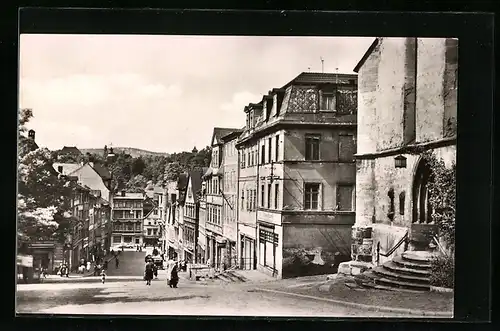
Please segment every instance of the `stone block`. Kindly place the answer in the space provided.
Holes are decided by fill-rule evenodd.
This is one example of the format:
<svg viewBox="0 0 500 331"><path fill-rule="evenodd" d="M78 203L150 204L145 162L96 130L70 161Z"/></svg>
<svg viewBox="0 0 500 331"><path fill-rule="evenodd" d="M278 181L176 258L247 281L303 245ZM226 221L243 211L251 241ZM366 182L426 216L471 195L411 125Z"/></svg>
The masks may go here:
<svg viewBox="0 0 500 331"><path fill-rule="evenodd" d="M351 273L351 267L350 265L352 261L347 261L349 262L343 262L339 264L337 274L348 275L352 274Z"/></svg>

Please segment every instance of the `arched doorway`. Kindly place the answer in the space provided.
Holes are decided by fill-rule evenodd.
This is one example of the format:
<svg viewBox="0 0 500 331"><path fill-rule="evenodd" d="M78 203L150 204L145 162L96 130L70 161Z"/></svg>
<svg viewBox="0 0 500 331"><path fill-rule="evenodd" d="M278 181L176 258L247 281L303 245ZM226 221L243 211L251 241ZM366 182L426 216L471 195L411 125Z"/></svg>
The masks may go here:
<svg viewBox="0 0 500 331"><path fill-rule="evenodd" d="M430 168L425 159L421 158L416 169L414 179L412 200L413 204L412 208L413 212L412 223L425 224L432 223L431 215L432 211L429 200L428 184L432 173Z"/></svg>
<svg viewBox="0 0 500 331"><path fill-rule="evenodd" d="M423 157L419 161L415 171L412 192L412 222L410 230L410 238L411 248L414 250L428 250L434 236L437 232L437 228L432 219L432 208L429 199L429 190L428 186L431 179L432 171L429 165Z"/></svg>

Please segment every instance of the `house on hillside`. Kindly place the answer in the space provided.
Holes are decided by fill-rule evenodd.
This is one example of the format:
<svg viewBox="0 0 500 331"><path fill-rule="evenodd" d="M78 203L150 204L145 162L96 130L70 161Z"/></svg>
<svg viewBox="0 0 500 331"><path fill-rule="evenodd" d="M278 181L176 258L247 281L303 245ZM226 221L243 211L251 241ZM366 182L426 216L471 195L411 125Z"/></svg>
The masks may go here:
<svg viewBox="0 0 500 331"><path fill-rule="evenodd" d="M353 261L376 264L395 259L406 250L429 251L435 244L432 239L437 233L436 225L432 218L433 209L429 202L428 184L432 171L427 160L422 156L424 151L430 151L449 168L456 160L458 40L451 38L376 38L354 70L359 73L359 109L356 190L356 220L352 235L356 241L352 248Z"/></svg>
<svg viewBox="0 0 500 331"><path fill-rule="evenodd" d="M216 127L213 131L211 142L211 163L204 175L203 180L205 184L204 197L203 197L205 208L204 212L206 219L205 225L206 241L205 260L210 262L210 264L216 268L221 268L224 260L226 249L226 239L223 232L223 208L224 204L223 189L223 169L222 165L224 154L224 141L221 139L231 133L241 131L235 128L222 128Z"/></svg>
<svg viewBox="0 0 500 331"><path fill-rule="evenodd" d="M84 155L83 154L76 146L64 146L62 149L57 152L58 159L64 159L69 158L76 161L77 160Z"/></svg>
<svg viewBox="0 0 500 331"><path fill-rule="evenodd" d="M346 259L350 254L350 238L355 216L354 198L356 167L353 156L356 151L357 97L357 75L307 72L301 74L280 88L271 89L258 103L249 104L244 110L247 117L245 129L236 145L240 152L239 207L239 253L245 268L254 268L278 278L285 278L303 275L335 272L335 264L342 258Z"/></svg>

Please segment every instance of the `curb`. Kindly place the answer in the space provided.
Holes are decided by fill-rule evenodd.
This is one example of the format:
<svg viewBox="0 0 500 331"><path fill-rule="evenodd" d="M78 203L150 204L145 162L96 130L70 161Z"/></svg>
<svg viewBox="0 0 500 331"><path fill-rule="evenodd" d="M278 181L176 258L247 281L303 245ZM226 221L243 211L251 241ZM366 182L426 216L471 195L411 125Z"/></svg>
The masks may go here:
<svg viewBox="0 0 500 331"><path fill-rule="evenodd" d="M282 291L266 289L258 288L257 291L261 291L282 294L299 297L311 299L321 301L329 302L354 308L362 309L379 312L400 313L410 315L415 315L419 316L432 317L453 318L453 312L440 312L419 310L400 308L394 308L382 306L375 306L344 301L313 296Z"/></svg>

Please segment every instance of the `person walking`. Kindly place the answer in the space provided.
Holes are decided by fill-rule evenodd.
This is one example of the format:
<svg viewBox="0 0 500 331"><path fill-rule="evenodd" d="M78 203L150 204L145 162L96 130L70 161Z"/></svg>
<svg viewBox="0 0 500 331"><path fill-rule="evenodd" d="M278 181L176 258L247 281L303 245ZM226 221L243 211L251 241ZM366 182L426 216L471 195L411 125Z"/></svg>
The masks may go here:
<svg viewBox="0 0 500 331"><path fill-rule="evenodd" d="M178 265L179 264L175 263L172 268L170 276L170 287L177 288L177 285L179 281L178 272Z"/></svg>
<svg viewBox="0 0 500 331"><path fill-rule="evenodd" d="M115 259L115 268L118 269L119 267L119 260L117 256Z"/></svg>
<svg viewBox="0 0 500 331"><path fill-rule="evenodd" d="M153 278L154 271L153 270L154 263L150 260L149 259L147 263L146 261L145 270L145 276L146 284L147 286L151 286L151 281Z"/></svg>

